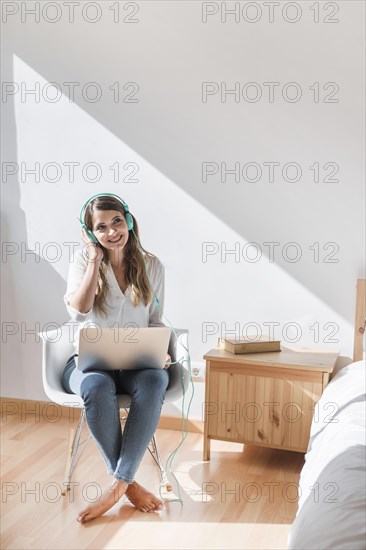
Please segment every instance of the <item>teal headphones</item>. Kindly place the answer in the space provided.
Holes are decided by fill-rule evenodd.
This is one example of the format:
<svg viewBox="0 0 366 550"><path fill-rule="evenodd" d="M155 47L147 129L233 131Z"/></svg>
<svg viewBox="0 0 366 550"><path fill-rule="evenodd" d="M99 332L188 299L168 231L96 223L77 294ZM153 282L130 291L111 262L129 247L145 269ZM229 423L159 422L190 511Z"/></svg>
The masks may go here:
<svg viewBox="0 0 366 550"><path fill-rule="evenodd" d="M130 231L133 230L134 224L133 218L129 210L128 205L124 202L122 198L117 195L110 193L101 193L94 195L86 201L81 210L79 220L82 227L90 238L95 244L99 244L99 242L91 230L88 229L85 224L85 213L88 206L95 198L102 196L110 196L116 198L122 205L124 209L125 213L125 218L128 230Z"/></svg>

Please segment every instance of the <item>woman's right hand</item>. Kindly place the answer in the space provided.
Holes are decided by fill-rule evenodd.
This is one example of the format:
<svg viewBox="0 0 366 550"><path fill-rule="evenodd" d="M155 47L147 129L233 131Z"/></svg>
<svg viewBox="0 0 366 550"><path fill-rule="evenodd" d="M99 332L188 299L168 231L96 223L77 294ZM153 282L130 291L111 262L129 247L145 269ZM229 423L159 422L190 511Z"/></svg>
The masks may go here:
<svg viewBox="0 0 366 550"><path fill-rule="evenodd" d="M103 250L100 245L93 242L88 235L82 227L81 232L81 237L83 241L86 246L86 256L88 261L93 262L98 262L102 260L104 255Z"/></svg>

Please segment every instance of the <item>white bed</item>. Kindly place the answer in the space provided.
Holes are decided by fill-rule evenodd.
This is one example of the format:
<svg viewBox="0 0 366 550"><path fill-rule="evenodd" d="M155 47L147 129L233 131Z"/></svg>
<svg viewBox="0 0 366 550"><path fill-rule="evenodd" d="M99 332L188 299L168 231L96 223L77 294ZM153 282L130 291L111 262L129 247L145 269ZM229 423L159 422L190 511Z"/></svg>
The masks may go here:
<svg viewBox="0 0 366 550"><path fill-rule="evenodd" d="M365 521L365 417L366 413L365 400L365 361L359 361L342 368L328 385L316 407L312 424L309 444L300 478L299 505L295 520L291 527L288 544L289 549L346 549L353 550L366 548Z"/></svg>
<svg viewBox="0 0 366 550"><path fill-rule="evenodd" d="M366 366L363 360L352 362L339 370L329 383L315 408L304 466L301 472L299 486L299 504L296 517L291 527L288 540L288 550L302 549L362 550L366 548L365 509L366 494L365 457L366 427L365 423L366 413L365 378ZM360 305L363 313L356 310L355 336L355 350L363 355L359 337L363 335L365 308L364 303Z"/></svg>

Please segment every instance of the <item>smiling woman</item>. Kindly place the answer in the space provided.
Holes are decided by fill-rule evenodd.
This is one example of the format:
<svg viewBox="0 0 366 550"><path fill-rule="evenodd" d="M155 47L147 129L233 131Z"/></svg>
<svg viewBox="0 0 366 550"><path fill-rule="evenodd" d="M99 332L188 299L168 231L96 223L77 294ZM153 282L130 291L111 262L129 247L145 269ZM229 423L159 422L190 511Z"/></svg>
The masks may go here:
<svg viewBox="0 0 366 550"><path fill-rule="evenodd" d="M109 328L122 327L133 324L138 327L164 326L161 320L164 301L164 268L158 258L144 249L140 243L137 222L122 199L117 196L106 194L93 196L83 207L80 216L82 227L82 239L86 246L83 251L77 251L74 260L70 265L67 289L64 299L70 317L80 325L74 339L75 353L67 362L63 375L63 384L66 391L80 395L84 402L87 423L91 434L105 462L108 474L114 475L114 481L97 502L82 510L78 517L79 522L84 523L106 512L124 495L140 510L146 512L156 511L162 508L163 502L135 482L135 474L156 429L169 380L169 375L166 369L145 368L136 370L106 370L103 362L97 357L84 357L76 369L80 329L85 325ZM132 400L123 435L121 428L117 394L131 394ZM95 409L99 413L95 419Z"/></svg>
<svg viewBox="0 0 366 550"><path fill-rule="evenodd" d="M87 236L83 235L83 240L87 246L92 248L91 255L101 259L94 305L96 311L106 314L107 309L106 300L106 295L108 291L108 281L106 273L110 265L118 281L120 277L124 289L131 286L131 296L132 302L136 306L142 301L146 306L149 301L153 299L153 293L150 287L145 265L146 260L151 264L156 257L141 246L137 221L117 198L105 195L97 197L89 203L85 210L84 217L86 227L97 240L97 244L91 243Z"/></svg>

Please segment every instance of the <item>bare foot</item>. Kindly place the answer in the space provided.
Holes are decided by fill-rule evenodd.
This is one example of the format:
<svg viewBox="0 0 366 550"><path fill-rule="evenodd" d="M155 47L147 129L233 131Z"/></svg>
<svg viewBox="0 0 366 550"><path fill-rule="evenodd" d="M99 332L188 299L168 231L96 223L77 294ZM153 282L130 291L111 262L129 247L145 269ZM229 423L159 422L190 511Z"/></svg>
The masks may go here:
<svg viewBox="0 0 366 550"><path fill-rule="evenodd" d="M129 485L125 493L130 502L139 510L145 512L151 512L161 510L163 507L163 501L155 496L154 494L148 491L143 487L135 481Z"/></svg>
<svg viewBox="0 0 366 550"><path fill-rule="evenodd" d="M129 485L128 483L115 479L113 483L105 490L100 498L97 502L91 504L81 512L77 518L77 522L84 523L93 519L103 514L113 506L126 492Z"/></svg>

